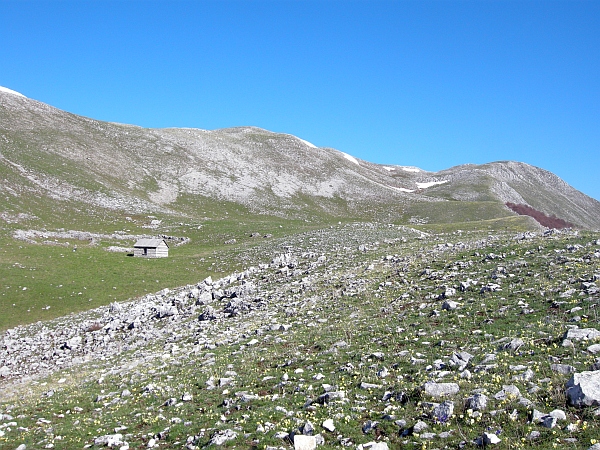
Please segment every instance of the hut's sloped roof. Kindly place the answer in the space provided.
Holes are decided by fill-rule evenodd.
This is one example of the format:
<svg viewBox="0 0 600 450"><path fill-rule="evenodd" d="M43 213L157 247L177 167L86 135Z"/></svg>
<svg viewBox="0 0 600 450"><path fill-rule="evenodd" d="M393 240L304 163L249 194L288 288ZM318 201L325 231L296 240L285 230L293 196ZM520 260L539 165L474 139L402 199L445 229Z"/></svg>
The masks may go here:
<svg viewBox="0 0 600 450"><path fill-rule="evenodd" d="M140 239L134 244L134 248L156 248L162 243L163 243L168 246L164 240L162 239Z"/></svg>

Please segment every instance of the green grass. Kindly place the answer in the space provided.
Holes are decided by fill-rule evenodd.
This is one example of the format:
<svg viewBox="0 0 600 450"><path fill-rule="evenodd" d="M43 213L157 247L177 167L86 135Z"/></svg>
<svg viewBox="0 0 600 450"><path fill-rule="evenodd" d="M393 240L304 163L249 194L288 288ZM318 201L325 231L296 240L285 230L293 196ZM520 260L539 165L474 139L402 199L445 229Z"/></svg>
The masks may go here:
<svg viewBox="0 0 600 450"><path fill-rule="evenodd" d="M0 261L0 276L4 280L2 284L1 303L3 312L0 322L1 329L20 324L44 320L88 309L119 300L123 300L159 290L163 287L172 287L200 280L207 275L210 263L200 264L190 258L182 258L177 255L177 249L172 250L173 258L152 260L129 257L122 253L111 253L97 247L91 247L79 244L77 251L72 251L71 246L63 247L9 242L2 246ZM211 260L212 255L205 254Z"/></svg>
<svg viewBox="0 0 600 450"><path fill-rule="evenodd" d="M453 201L445 201L441 202L414 203L407 208L404 219L408 221L411 216L415 216L420 218L427 219L426 223L445 224L461 224L467 222L477 222L513 216L515 215L502 204L498 202L475 202Z"/></svg>
<svg viewBox="0 0 600 450"><path fill-rule="evenodd" d="M526 216L519 216L515 215L501 218L476 221L449 223L439 223L420 225L414 225L415 228L428 232L437 233L452 233L458 230L473 232L479 231L502 232L522 232L534 230L538 227L533 220Z"/></svg>

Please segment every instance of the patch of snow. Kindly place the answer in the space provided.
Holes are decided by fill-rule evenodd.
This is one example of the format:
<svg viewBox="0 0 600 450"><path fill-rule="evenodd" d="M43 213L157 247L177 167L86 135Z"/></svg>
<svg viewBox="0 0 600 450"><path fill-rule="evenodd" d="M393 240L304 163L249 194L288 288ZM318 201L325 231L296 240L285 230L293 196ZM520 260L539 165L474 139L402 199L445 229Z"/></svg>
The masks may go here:
<svg viewBox="0 0 600 450"><path fill-rule="evenodd" d="M25 98L27 98L22 94L20 93L10 89L0 86L0 92L8 93L11 94Z"/></svg>
<svg viewBox="0 0 600 450"><path fill-rule="evenodd" d="M311 148L318 148L318 147L311 143L307 141L296 136L292 136L297 139L306 145Z"/></svg>
<svg viewBox="0 0 600 450"><path fill-rule="evenodd" d="M410 166L405 166L401 167L402 170L408 172L413 172L415 173L422 172L422 169L416 167Z"/></svg>
<svg viewBox="0 0 600 450"><path fill-rule="evenodd" d="M398 188L398 190L402 191L400 192L405 192L410 193L414 192L414 190L403 188Z"/></svg>
<svg viewBox="0 0 600 450"><path fill-rule="evenodd" d="M397 168L393 167L384 166L383 168L388 171L395 171L396 169Z"/></svg>
<svg viewBox="0 0 600 450"><path fill-rule="evenodd" d="M420 183L418 181L416 184L419 189L424 189L437 185L444 184L448 182L448 180L444 180L442 181L436 181Z"/></svg>
<svg viewBox="0 0 600 450"><path fill-rule="evenodd" d="M355 164L360 166L359 161L354 157L346 153L342 152L340 152L343 156L343 157L352 162Z"/></svg>

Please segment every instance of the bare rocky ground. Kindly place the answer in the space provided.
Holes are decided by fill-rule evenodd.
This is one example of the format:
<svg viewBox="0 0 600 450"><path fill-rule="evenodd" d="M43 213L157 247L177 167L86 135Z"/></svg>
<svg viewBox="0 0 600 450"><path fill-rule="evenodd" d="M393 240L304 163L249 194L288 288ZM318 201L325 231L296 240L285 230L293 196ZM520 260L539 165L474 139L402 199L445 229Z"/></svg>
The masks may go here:
<svg viewBox="0 0 600 450"><path fill-rule="evenodd" d="M248 269L217 280L207 279L195 284L78 314L8 330L0 341L0 447L17 449L146 448L351 448L355 449L432 448L594 448L599 432L600 398L600 326L596 312L600 298L600 234L573 231L519 234L455 233L438 236L388 224L351 224L269 241L238 255Z"/></svg>

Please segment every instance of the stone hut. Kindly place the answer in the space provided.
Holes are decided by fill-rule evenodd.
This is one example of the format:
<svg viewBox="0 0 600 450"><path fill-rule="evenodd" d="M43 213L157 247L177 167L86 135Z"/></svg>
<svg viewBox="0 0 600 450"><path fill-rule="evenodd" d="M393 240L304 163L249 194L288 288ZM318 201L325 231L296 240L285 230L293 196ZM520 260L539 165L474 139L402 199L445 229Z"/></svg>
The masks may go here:
<svg viewBox="0 0 600 450"><path fill-rule="evenodd" d="M140 257L155 258L168 257L168 252L169 248L165 240L161 239L140 239L135 243L134 248L134 257Z"/></svg>

